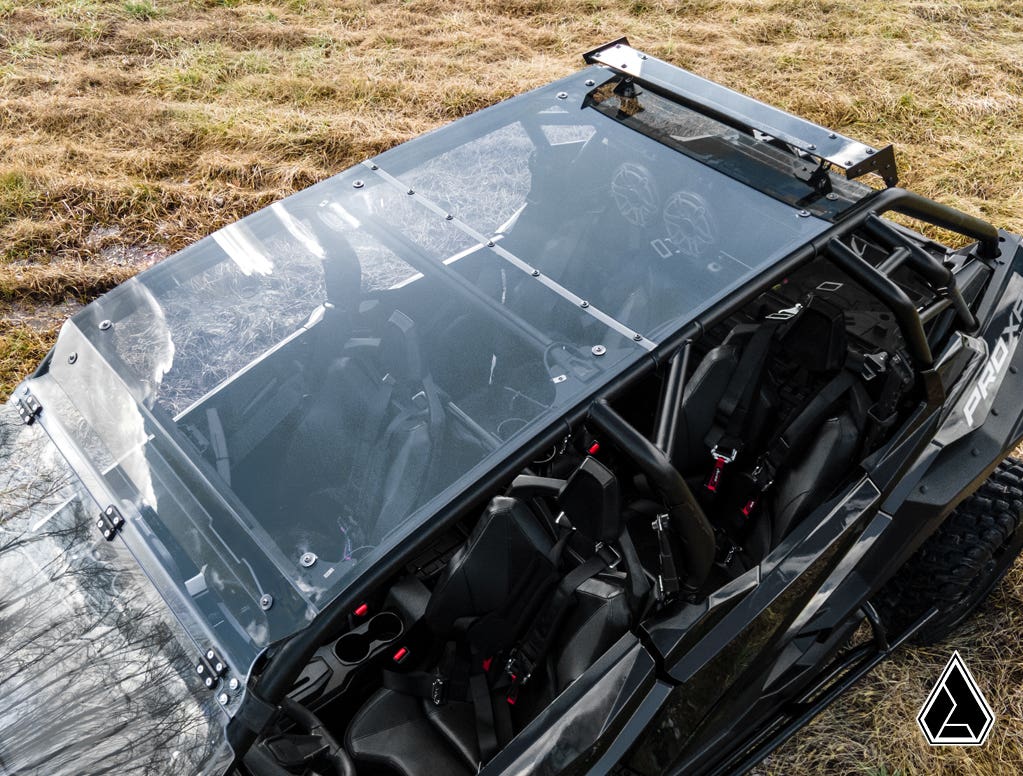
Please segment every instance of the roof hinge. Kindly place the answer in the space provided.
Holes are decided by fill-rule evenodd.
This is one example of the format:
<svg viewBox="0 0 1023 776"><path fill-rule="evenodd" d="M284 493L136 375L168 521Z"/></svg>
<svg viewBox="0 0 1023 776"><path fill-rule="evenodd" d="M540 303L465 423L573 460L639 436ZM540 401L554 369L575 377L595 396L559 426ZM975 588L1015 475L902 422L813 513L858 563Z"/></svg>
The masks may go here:
<svg viewBox="0 0 1023 776"><path fill-rule="evenodd" d="M38 400L26 390L23 395L18 397L15 402L17 409L22 420L27 425L31 425L42 410L42 406Z"/></svg>
<svg viewBox="0 0 1023 776"><path fill-rule="evenodd" d="M228 671L228 667L226 663L213 648L209 648L201 655L200 660L195 667L196 672L200 677L207 688L212 689L218 684L220 680Z"/></svg>
<svg viewBox="0 0 1023 776"><path fill-rule="evenodd" d="M108 541L112 541L123 527L125 520L116 507L110 505L103 510L97 520L97 526L100 530L104 538Z"/></svg>

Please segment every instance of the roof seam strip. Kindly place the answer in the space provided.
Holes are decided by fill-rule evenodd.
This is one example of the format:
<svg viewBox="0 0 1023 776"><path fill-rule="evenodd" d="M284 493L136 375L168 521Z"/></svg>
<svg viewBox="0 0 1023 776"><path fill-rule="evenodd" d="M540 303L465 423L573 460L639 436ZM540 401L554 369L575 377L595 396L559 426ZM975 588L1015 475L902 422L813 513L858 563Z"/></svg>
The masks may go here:
<svg viewBox="0 0 1023 776"><path fill-rule="evenodd" d="M496 240L500 238L499 234L487 235L483 234L455 215L450 213L397 178L383 170L377 163L366 160L362 164L391 186L412 196L430 210L531 278L539 282L565 300L649 352L656 347L656 343L648 339L640 333L575 294L518 256L497 244Z"/></svg>

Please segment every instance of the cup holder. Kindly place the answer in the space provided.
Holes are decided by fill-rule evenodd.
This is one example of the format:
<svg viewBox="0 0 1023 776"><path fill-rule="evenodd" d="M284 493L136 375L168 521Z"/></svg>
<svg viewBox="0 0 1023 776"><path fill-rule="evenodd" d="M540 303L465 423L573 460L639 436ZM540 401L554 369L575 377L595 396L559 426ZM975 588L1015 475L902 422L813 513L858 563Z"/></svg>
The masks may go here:
<svg viewBox="0 0 1023 776"><path fill-rule="evenodd" d="M368 657L371 643L365 634L348 633L341 637L335 645L335 653L340 661L345 664L356 664L363 661Z"/></svg>
<svg viewBox="0 0 1023 776"><path fill-rule="evenodd" d="M392 612L382 612L375 615L367 622L339 638L334 647L335 654L341 663L347 665L355 665L363 662L378 653L380 649L400 637L404 631L404 626L400 617Z"/></svg>
<svg viewBox="0 0 1023 776"><path fill-rule="evenodd" d="M396 614L392 612L380 612L369 620L367 632L370 638L377 641L384 642L392 641L400 636L403 632L404 628L401 618Z"/></svg>

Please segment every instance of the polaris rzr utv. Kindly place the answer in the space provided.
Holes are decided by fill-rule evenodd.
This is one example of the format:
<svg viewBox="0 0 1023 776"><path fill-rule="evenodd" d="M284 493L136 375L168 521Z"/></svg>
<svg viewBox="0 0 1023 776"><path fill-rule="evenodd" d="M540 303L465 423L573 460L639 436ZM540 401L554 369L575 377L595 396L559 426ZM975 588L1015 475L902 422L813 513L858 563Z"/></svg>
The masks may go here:
<svg viewBox="0 0 1023 776"><path fill-rule="evenodd" d="M0 772L7 774L194 774L414 776L445 774L742 772L761 759L906 640L944 637L984 598L1020 550L1023 468L1005 458L1023 436L1018 343L1023 320L1023 253L1018 236L899 188L892 148L870 148L640 53L622 40L588 53L585 70L420 137L219 231L96 300L68 321L43 365L15 391L3 419ZM951 248L885 214L939 227Z"/></svg>

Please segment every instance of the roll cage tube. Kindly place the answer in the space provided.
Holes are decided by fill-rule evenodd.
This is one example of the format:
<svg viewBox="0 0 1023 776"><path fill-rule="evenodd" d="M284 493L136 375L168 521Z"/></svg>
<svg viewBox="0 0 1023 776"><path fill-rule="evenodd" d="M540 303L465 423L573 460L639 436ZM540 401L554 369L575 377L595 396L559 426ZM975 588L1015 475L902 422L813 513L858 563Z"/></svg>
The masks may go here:
<svg viewBox="0 0 1023 776"><path fill-rule="evenodd" d="M665 453L652 443L613 410L605 399L598 399L590 405L588 420L603 432L629 456L663 498L673 529L681 539L684 571L683 589L690 593L697 591L706 580L713 565L716 547L713 529L682 476L673 466Z"/></svg>
<svg viewBox="0 0 1023 776"><path fill-rule="evenodd" d="M906 263L930 284L939 295L949 299L966 331L972 332L977 330L979 323L964 299L951 270L936 259L932 255L887 224L874 214L870 214L866 219L864 225L868 233L883 244L890 250L896 251L902 249L907 252Z"/></svg>
<svg viewBox="0 0 1023 776"><path fill-rule="evenodd" d="M654 443L667 457L673 465L673 452L676 446L686 376L692 348L692 340L686 340L679 351L670 359L667 380L658 414Z"/></svg>
<svg viewBox="0 0 1023 776"><path fill-rule="evenodd" d="M916 308L906 294L890 278L856 254L853 250L834 237L827 245L827 255L836 265L869 291L891 310L898 324L914 362L922 369L929 369L933 364L933 359L920 316Z"/></svg>

